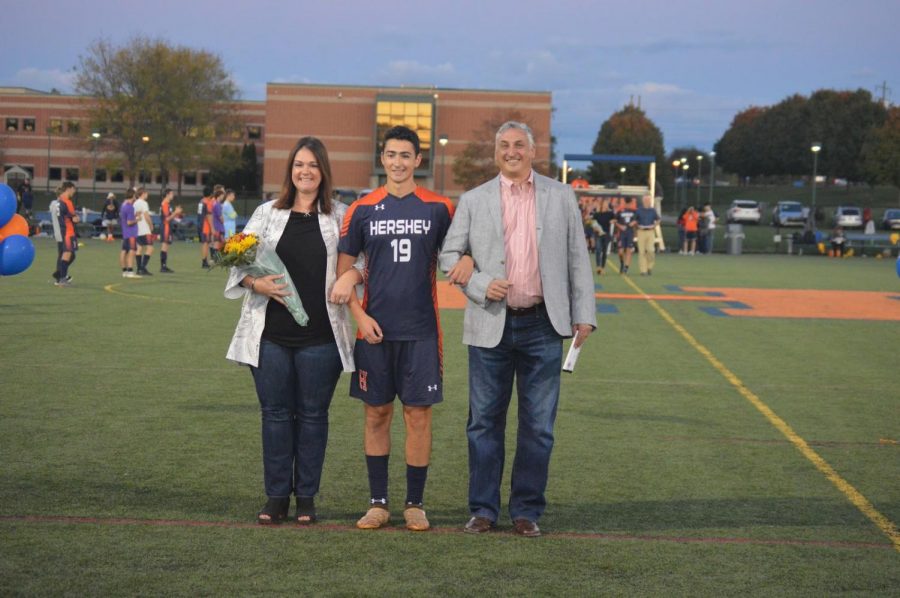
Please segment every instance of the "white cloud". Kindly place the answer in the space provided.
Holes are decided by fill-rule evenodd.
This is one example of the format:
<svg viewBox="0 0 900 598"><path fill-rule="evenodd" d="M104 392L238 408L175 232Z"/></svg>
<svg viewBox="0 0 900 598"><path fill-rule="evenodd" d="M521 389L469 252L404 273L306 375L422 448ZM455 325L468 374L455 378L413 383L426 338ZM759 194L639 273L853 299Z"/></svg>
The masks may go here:
<svg viewBox="0 0 900 598"><path fill-rule="evenodd" d="M415 60L400 59L392 61L377 71L377 82L392 84L421 84L445 86L456 80L457 74L454 64L447 62L433 65L425 64Z"/></svg>
<svg viewBox="0 0 900 598"><path fill-rule="evenodd" d="M65 93L71 93L74 89L75 72L71 71L65 71L58 69L40 69L32 67L26 67L18 71L12 79L12 85L26 87L42 91L49 91L54 88Z"/></svg>
<svg viewBox="0 0 900 598"><path fill-rule="evenodd" d="M622 87L622 91L629 94L652 95L682 95L688 92L674 84L651 82L645 82L636 84L627 84Z"/></svg>
<svg viewBox="0 0 900 598"><path fill-rule="evenodd" d="M286 76L273 78L270 82L275 83L315 83L307 77L294 74Z"/></svg>

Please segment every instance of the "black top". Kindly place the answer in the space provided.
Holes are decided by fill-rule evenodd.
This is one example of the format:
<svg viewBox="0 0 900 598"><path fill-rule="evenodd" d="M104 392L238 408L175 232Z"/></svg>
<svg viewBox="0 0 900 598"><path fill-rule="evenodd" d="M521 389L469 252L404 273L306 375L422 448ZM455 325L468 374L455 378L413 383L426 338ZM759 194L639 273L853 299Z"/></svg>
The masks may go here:
<svg viewBox="0 0 900 598"><path fill-rule="evenodd" d="M603 212L595 212L594 217L595 221L599 224L601 228L607 235L610 234L610 224L615 218L615 214L612 210L608 210Z"/></svg>
<svg viewBox="0 0 900 598"><path fill-rule="evenodd" d="M286 267L309 318L307 326L298 325L288 310L276 300L270 300L267 306L265 327L261 337L280 345L294 348L312 346L335 342L327 311L325 293L327 262L327 251L321 234L317 214L306 215L292 211L275 252Z"/></svg>

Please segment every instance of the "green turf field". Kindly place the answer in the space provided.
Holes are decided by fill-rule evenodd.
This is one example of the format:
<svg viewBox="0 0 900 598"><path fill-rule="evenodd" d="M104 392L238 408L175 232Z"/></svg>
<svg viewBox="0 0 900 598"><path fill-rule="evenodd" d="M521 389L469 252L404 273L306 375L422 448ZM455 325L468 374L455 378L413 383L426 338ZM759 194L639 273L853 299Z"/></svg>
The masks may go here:
<svg viewBox="0 0 900 598"><path fill-rule="evenodd" d="M415 535L399 527L365 533L352 527L367 499L360 404L346 397L349 377L342 377L333 403L331 433L316 528L255 526L255 513L264 503L256 400L249 372L223 359L239 310L239 302L222 299L223 271L201 272L197 244L178 243L169 254L173 276L128 281L119 274L116 245L87 239L71 271L74 287L57 289L50 282L56 245L36 238L37 258L27 273L0 280L0 595L569 595L897 595L900 582L900 384L897 377L900 300L887 300L889 320L718 316L700 308L724 306L713 301L602 299L598 330L588 341L574 374L565 375L542 539L514 537L506 520L497 534L474 538L459 531L466 520L466 358L461 339L462 312L443 310L446 401L435 410L434 458L425 495L432 531ZM662 254L652 277L606 275L598 279L600 293L677 294L675 286L876 291L900 296L894 260L749 255L689 257ZM396 424L390 487L395 498L405 491L401 428Z"/></svg>

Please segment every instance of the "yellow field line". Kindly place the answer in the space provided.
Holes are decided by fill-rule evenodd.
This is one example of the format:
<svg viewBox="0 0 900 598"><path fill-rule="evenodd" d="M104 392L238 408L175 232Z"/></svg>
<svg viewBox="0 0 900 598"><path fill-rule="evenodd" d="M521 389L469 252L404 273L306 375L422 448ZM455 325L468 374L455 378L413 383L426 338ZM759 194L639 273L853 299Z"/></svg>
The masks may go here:
<svg viewBox="0 0 900 598"><path fill-rule="evenodd" d="M900 532L895 524L876 509L866 497L859 492L856 488L843 478L801 437L794 430L757 396L729 369L713 355L711 351L699 342L662 307L626 275L621 278L637 292L644 296L648 303L695 349L706 358L709 363L783 435L866 517L880 529L890 540L896 550L900 553Z"/></svg>
<svg viewBox="0 0 900 598"><path fill-rule="evenodd" d="M131 298L135 298L153 301L186 304L193 304L194 302L183 300L173 299L162 297L156 297L135 293L131 293L122 291L117 288L124 283L117 283L115 284L110 284L103 287L106 292Z"/></svg>

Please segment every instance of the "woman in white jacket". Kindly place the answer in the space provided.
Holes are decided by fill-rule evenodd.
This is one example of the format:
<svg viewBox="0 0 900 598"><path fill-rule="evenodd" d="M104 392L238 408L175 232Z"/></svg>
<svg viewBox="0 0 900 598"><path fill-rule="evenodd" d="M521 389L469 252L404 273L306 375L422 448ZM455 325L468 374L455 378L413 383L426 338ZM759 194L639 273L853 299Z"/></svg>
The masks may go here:
<svg viewBox="0 0 900 598"><path fill-rule="evenodd" d="M257 208L243 231L258 235L257 258L273 251L286 267L310 320L305 326L299 326L285 306L283 298L289 294L279 275L253 276L241 267L232 268L225 290L226 298L244 298L241 314L226 357L251 368L261 409L264 474L267 503L256 517L260 524L275 524L287 519L291 494L297 497L296 521L304 525L316 521L314 498L318 491L328 434L328 408L341 371L353 371L353 334L346 306L347 297L333 294L338 243L345 205L332 201L332 178L326 147L315 137L302 137L291 151L279 199L264 203ZM363 279L356 268L344 274L353 280L347 289Z"/></svg>

